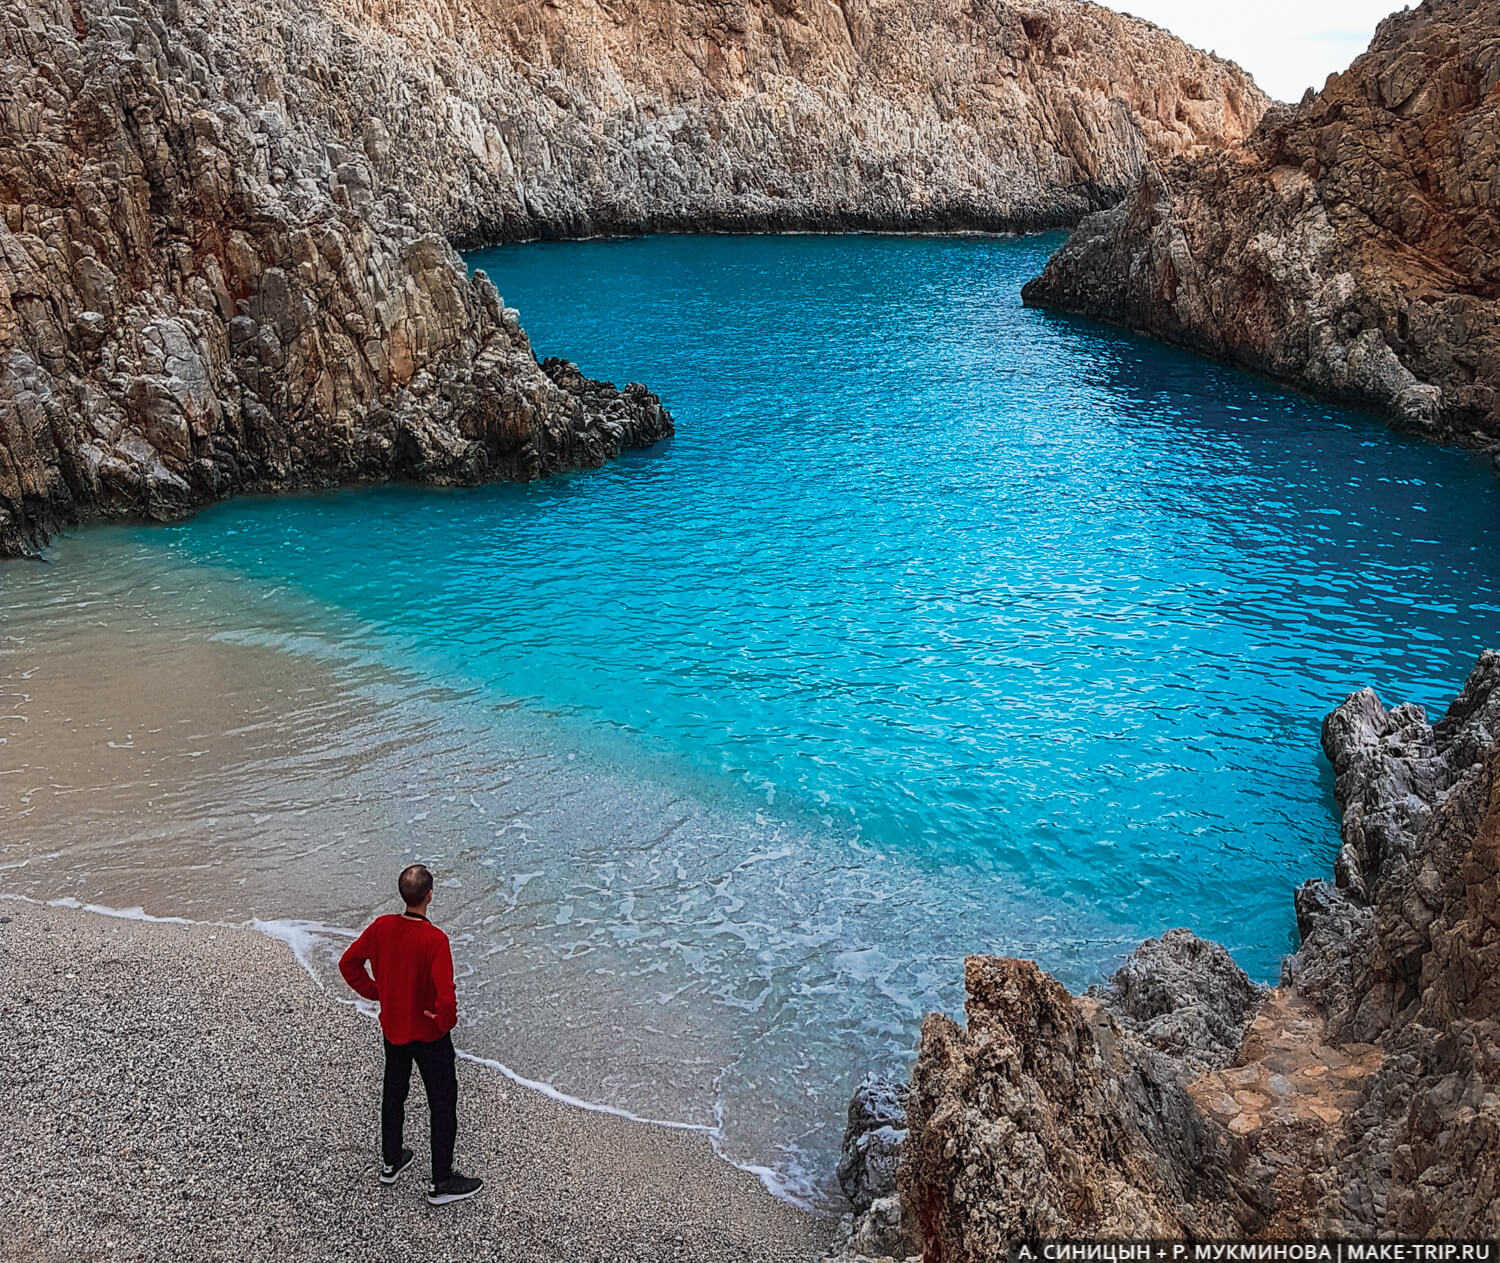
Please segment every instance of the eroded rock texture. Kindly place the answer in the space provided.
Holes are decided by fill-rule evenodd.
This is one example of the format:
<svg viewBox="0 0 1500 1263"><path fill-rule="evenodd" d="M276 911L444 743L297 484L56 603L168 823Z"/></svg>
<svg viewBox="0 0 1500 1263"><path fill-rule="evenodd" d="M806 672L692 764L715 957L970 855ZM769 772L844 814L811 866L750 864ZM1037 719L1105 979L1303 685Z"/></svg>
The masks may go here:
<svg viewBox="0 0 1500 1263"><path fill-rule="evenodd" d="M1368 691L1350 697L1325 726L1325 743L1338 771L1346 839L1375 860L1365 867L1365 897L1343 882L1325 896L1365 907L1364 917L1335 919L1316 943L1304 944L1290 971L1295 982L1311 954L1333 962L1321 975L1347 981L1327 989L1327 1025L1342 1038L1372 1041L1385 1055L1348 1124L1332 1141L1326 1162L1308 1181L1318 1195L1315 1224L1326 1232L1491 1237L1500 1229L1500 653L1485 653L1447 714L1429 729L1419 709L1406 706L1387 712ZM1350 803L1364 805L1351 830Z"/></svg>
<svg viewBox="0 0 1500 1263"><path fill-rule="evenodd" d="M1271 109L1246 146L1150 169L1119 205L1085 221L1024 294L1027 302L1115 322L1273 376L1328 399L1376 409L1401 426L1478 446L1500 439L1500 92L1500 4L1493 0L1429 0L1382 23L1368 52L1297 106Z"/></svg>
<svg viewBox="0 0 1500 1263"><path fill-rule="evenodd" d="M1447 714L1434 725L1413 705L1387 710L1369 689L1350 696L1324 723L1324 745L1335 768L1343 834L1335 882L1307 883L1296 900L1305 939L1274 992L1252 985L1221 948L1178 930L1142 945L1106 988L1076 999L1030 962L975 956L966 961L966 1026L936 1014L926 1021L906 1107L907 1136L898 1166L901 1220L928 1263L992 1263L1019 1241L1058 1236L1316 1237L1324 1235L1489 1238L1500 1232L1500 654L1485 653Z"/></svg>
<svg viewBox="0 0 1500 1263"><path fill-rule="evenodd" d="M939 1014L926 1019L908 1105L909 1135L900 1170L902 1206L929 1263L976 1263L1006 1258L1010 1244L1049 1237L1245 1237L1260 1231L1267 1221L1269 1180L1226 1129L1204 1117L1186 1091L1188 1079L1229 1059L1260 992L1219 948L1180 931L1144 946L1100 997L1074 997L1031 962L978 956L966 960L966 1028ZM1174 1014L1187 1016L1186 1026L1214 1030L1218 1038L1184 1058L1158 1046ZM1203 983L1216 975L1230 987L1219 996ZM1135 1018L1116 1009L1123 999L1141 1012ZM1163 1041L1176 1045L1181 1026Z"/></svg>
<svg viewBox="0 0 1500 1263"><path fill-rule="evenodd" d="M906 1141L908 1084L868 1074L851 1096L837 1177L853 1211L845 1215L827 1258L844 1263L909 1257L916 1244L903 1216L897 1185L898 1164Z"/></svg>
<svg viewBox="0 0 1500 1263"><path fill-rule="evenodd" d="M0 555L33 549L61 522L96 514L168 517L235 490L405 476L457 484L588 466L671 433L670 419L650 392L588 381L562 361L538 365L517 319L486 280L471 280L443 237L419 230L395 192L290 124L284 107L229 43L182 22L179 6L71 0L6 0L0 7L0 204Z"/></svg>
<svg viewBox="0 0 1500 1263"><path fill-rule="evenodd" d="M1426 931L1446 881L1456 881L1465 861L1452 853L1453 836L1434 822L1464 779L1477 774L1500 746L1500 652L1482 654L1458 698L1435 725L1421 708L1407 703L1388 710L1370 688L1353 694L1323 722L1322 743L1336 774L1335 793L1341 812L1341 842L1333 883L1311 880L1297 891L1296 901L1303 946L1283 964L1283 980L1319 1003L1338 1036L1368 1041L1391 1026L1413 995L1393 983L1393 961L1409 959L1414 969L1426 961ZM1377 979L1371 962L1388 962Z"/></svg>
<svg viewBox="0 0 1500 1263"><path fill-rule="evenodd" d="M1246 1026L1265 1000L1266 990L1252 981L1220 944L1200 939L1186 929L1175 929L1137 946L1100 995L1119 1023L1174 1061L1175 1078L1186 1081L1225 1064L1235 1055Z"/></svg>
<svg viewBox="0 0 1500 1263"><path fill-rule="evenodd" d="M1017 227L1070 224L1133 185L1145 160L1236 142L1256 124L1267 102L1247 75L1147 23L1077 0L641 0L552 4L528 0L411 0L407 3L263 0L254 6L180 0L184 19L232 32L244 58L243 74L297 126L336 139L342 151L333 162L403 189L425 222L454 238L490 240L648 230Z"/></svg>

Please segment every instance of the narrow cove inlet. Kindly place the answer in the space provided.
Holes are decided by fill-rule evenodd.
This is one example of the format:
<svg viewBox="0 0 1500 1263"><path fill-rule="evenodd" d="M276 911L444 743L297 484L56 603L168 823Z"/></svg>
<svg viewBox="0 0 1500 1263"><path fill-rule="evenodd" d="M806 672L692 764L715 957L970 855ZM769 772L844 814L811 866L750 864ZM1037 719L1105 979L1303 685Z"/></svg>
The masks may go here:
<svg viewBox="0 0 1500 1263"><path fill-rule="evenodd" d="M94 526L58 536L40 564L8 564L0 604L0 867L9 893L213 922L261 922L326 982L350 932L388 905L392 866L419 857L439 875L433 911L454 936L463 1049L568 1097L708 1132L723 1155L792 1197L831 1207L844 1104L861 1075L905 1067L925 1011L960 1011L965 953L1031 957L1075 990L1103 978L1140 939L1183 925L1224 944L1254 979L1270 983L1297 940L1291 890L1330 868L1339 838L1318 723L1358 687L1440 710L1500 631L1500 488L1478 457L1396 436L1375 422L1114 330L1022 308L1018 293L1062 240L1057 235L1025 238L677 237L517 246L469 255L519 313L539 357L565 353L596 379L649 382L676 419L676 437L585 474L459 491L401 486L230 500L175 526Z"/></svg>

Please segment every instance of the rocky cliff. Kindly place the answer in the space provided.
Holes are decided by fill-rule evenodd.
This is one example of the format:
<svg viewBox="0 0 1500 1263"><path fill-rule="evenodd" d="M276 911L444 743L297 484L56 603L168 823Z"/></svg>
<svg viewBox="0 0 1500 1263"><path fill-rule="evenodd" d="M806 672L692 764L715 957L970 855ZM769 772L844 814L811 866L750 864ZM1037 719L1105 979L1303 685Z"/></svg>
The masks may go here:
<svg viewBox="0 0 1500 1263"><path fill-rule="evenodd" d="M242 52L241 77L290 123L340 147L329 163L368 169L372 181L401 188L426 223L455 239L487 241L659 230L1030 228L1074 223L1083 213L1111 203L1135 181L1145 161L1237 142L1253 128L1268 102L1245 73L1141 21L1077 0L628 0L555 4L535 0L263 1L253 6L179 0L183 20L224 32Z"/></svg>
<svg viewBox="0 0 1500 1263"><path fill-rule="evenodd" d="M95 514L167 517L232 491L401 475L458 483L588 466L671 433L671 420L649 392L588 381L562 361L538 365L517 319L486 280L470 280L452 249L357 167L316 156L273 101L258 96L235 47L181 21L177 8L80 0L5 0L0 31L0 205L0 555L33 549L60 523Z"/></svg>
<svg viewBox="0 0 1500 1263"><path fill-rule="evenodd" d="M1145 24L1072 0L974 6L942 0L877 3L584 3L292 0L0 0L0 555L32 550L60 523L96 515L172 516L232 491L400 476L461 483L589 466L670 433L671 421L648 391L588 381L563 362L538 365L516 318L485 279L469 280L445 238L503 238L654 228L1013 226L1068 222L1126 189L1147 159L1237 140L1258 118L1264 101L1245 75Z"/></svg>
<svg viewBox="0 0 1500 1263"><path fill-rule="evenodd" d="M1500 654L1486 653L1443 718L1432 725L1417 706L1386 709L1369 689L1351 696L1326 720L1322 740L1336 772L1342 843L1333 881L1308 881L1295 895L1302 943L1273 991L1250 984L1222 949L1180 930L1141 945L1106 987L1075 998L1030 962L972 956L966 963L966 1024L929 1016L909 1089L863 1084L851 1112L842 1177L859 1213L848 1225L843 1259L920 1256L928 1263L996 1263L1018 1241L1061 1236L1273 1238L1326 1236L1492 1238L1500 1231Z"/></svg>
<svg viewBox="0 0 1500 1263"><path fill-rule="evenodd" d="M1026 302L1112 321L1270 375L1331 400L1379 410L1401 425L1445 439L1483 446L1500 439L1500 53L1500 4L1493 0L1429 0L1385 20L1366 54L1295 107L1273 107L1245 146L1152 168L1117 207L1086 220L1025 293Z"/></svg>

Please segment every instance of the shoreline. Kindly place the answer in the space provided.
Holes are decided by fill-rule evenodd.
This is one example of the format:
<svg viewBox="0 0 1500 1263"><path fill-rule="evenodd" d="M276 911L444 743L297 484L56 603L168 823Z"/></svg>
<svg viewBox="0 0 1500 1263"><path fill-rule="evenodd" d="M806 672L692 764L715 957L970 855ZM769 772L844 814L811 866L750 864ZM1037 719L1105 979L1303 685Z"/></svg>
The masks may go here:
<svg viewBox="0 0 1500 1263"><path fill-rule="evenodd" d="M8 905L19 903L39 912L59 911L133 924L193 927L206 931L248 932L279 944L289 952L298 969L329 999L375 1023L379 1012L345 989L335 973L332 989L316 967L310 945L329 938L352 941L358 931L304 918L269 920L254 916L247 922L198 919L148 913L141 906L117 907L81 901L72 896L42 899L0 891L0 917ZM721 1148L722 1131L716 1126L637 1114L625 1108L572 1095L544 1079L531 1078L495 1058L474 1053L455 1045L457 1058L497 1074L518 1087L568 1109L607 1116L635 1126L664 1129L698 1135L708 1140L717 1160L736 1171L755 1177L774 1200L819 1218L827 1218L832 1213L801 1194L773 1167L731 1159Z"/></svg>
<svg viewBox="0 0 1500 1263"><path fill-rule="evenodd" d="M834 1222L772 1196L758 1178L721 1158L705 1133L574 1106L538 1090L519 1091L479 1059L461 1055L459 1169L488 1178L484 1194L461 1208L429 1209L424 1200L426 1116L422 1093L414 1087L408 1111L408 1144L419 1154L413 1175L389 1190L376 1184L380 1038L354 1006L327 1002L331 995L280 940L254 928L122 915L6 897L0 904L0 1021L17 1044L0 1062L0 1088L17 1104L3 1155L12 1225L0 1253L5 1260L365 1259L376 1245L398 1259L515 1259L810 1260L822 1256Z"/></svg>

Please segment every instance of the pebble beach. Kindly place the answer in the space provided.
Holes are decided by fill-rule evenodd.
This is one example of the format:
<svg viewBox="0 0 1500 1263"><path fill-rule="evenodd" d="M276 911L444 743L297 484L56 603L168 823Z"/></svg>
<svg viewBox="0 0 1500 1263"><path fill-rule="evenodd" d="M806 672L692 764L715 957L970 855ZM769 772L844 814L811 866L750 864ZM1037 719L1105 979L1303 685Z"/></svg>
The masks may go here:
<svg viewBox="0 0 1500 1263"><path fill-rule="evenodd" d="M0 1259L42 1263L110 1260L173 1263L393 1260L434 1263L648 1260L789 1263L820 1258L835 1224L772 1197L755 1177L718 1159L705 1136L581 1110L519 1087L487 1067L460 1060L459 1169L487 1180L481 1196L461 1205L433 1209L426 1204L426 1100L414 1082L406 1136L419 1158L392 1188L377 1184L380 1036L375 1025L299 967L287 946L250 929L121 919L9 899L0 903L0 1092L11 1110L0 1154Z"/></svg>

